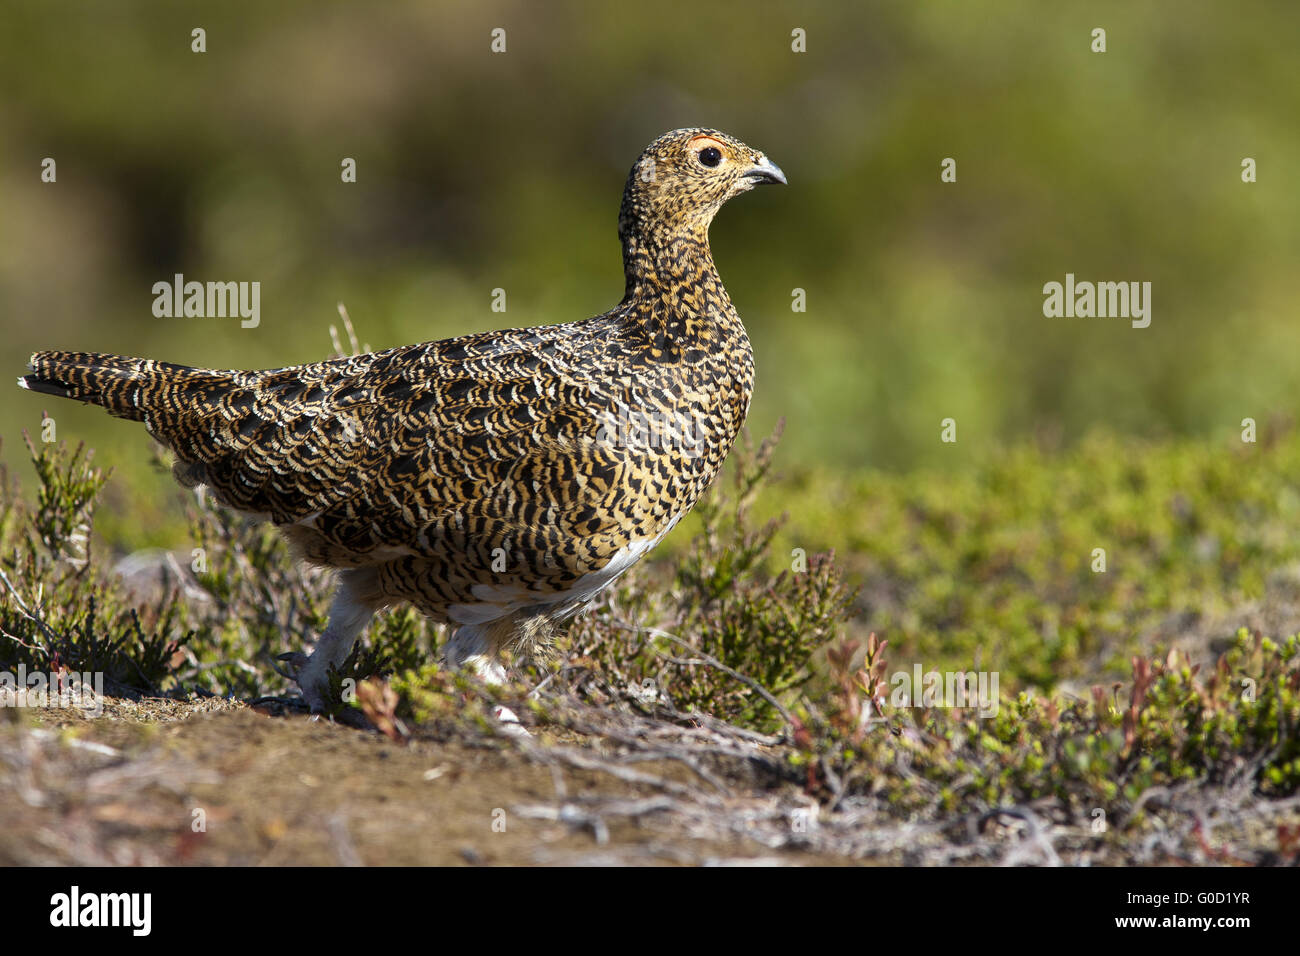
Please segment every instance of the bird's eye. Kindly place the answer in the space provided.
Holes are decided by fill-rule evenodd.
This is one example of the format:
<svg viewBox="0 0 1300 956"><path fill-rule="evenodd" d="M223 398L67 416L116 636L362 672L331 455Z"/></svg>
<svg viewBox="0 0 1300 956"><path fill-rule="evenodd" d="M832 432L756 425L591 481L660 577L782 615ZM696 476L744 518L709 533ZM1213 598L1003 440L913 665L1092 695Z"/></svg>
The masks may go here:
<svg viewBox="0 0 1300 956"><path fill-rule="evenodd" d="M714 147L708 147L700 151L699 156L699 161L704 165L711 168L717 167L721 160L722 156L720 150Z"/></svg>

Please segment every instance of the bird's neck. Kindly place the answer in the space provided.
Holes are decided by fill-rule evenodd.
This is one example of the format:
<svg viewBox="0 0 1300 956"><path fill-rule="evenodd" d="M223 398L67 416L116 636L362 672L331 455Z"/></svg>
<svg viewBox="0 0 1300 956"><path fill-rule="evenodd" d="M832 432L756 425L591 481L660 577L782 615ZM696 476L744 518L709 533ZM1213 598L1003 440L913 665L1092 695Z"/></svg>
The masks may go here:
<svg viewBox="0 0 1300 956"><path fill-rule="evenodd" d="M665 294L692 288L721 289L709 245L707 223L698 226L678 227L671 230L648 228L630 230L622 237L625 278L625 302L652 299L663 304Z"/></svg>

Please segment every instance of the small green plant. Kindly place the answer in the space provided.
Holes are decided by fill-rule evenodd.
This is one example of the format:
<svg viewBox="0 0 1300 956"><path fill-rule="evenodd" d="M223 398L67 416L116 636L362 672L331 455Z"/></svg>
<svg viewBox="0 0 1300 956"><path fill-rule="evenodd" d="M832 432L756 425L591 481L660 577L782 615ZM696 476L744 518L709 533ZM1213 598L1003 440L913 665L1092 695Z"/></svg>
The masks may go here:
<svg viewBox="0 0 1300 956"><path fill-rule="evenodd" d="M174 595L165 596L143 615L122 597L120 590L108 585L92 545L94 501L109 476L92 465L93 454L82 445L70 449L66 443L33 443L26 431L23 436L38 478L35 508L22 500L15 480L0 468L0 665L47 673L70 671L102 674L106 691L158 693L170 684L181 648L195 635L186 628L186 612Z"/></svg>
<svg viewBox="0 0 1300 956"><path fill-rule="evenodd" d="M1148 795L1182 785L1229 785L1241 782L1262 796L1286 796L1300 788L1300 640L1297 636L1278 642L1243 631L1207 675L1178 652L1132 659L1130 681L1110 687L1094 686L1087 697L1014 695L1000 699L997 714L985 720L970 709L882 708L884 719L865 726L860 717L866 699L884 700L882 646L872 647L867 664L854 674L844 653L830 655L835 689L817 706L807 701L801 709L800 752L791 756L796 765L830 769L812 774L824 783L833 777L844 791L881 793L902 812L933 810L975 812L1051 798L1078 820L1101 807L1113 823L1139 822Z"/></svg>

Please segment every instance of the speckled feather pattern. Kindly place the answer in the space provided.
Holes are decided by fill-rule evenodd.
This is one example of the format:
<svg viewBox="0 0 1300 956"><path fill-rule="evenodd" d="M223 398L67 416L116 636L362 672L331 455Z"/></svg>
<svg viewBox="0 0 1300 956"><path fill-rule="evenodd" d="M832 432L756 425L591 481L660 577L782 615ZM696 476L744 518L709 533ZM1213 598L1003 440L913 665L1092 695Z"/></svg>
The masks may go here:
<svg viewBox="0 0 1300 956"><path fill-rule="evenodd" d="M754 150L716 131L696 129L670 132L645 149L629 176L619 216L627 292L614 310L579 322L468 335L302 366L262 371L217 371L105 354L51 351L34 354L24 386L100 405L116 416L143 422L152 436L176 454L175 476L186 485L204 484L224 504L274 521L300 556L320 565L353 570L352 595L371 609L408 601L436 620L459 619L451 609L487 603L519 618L568 615L592 595L571 595L575 585L639 543L655 541L692 506L716 476L747 415L755 372L748 336L714 268L706 230L722 202L764 180L753 169L776 169ZM619 426L630 413L688 425L693 442L631 440ZM707 145L727 151L716 169L698 156Z"/></svg>

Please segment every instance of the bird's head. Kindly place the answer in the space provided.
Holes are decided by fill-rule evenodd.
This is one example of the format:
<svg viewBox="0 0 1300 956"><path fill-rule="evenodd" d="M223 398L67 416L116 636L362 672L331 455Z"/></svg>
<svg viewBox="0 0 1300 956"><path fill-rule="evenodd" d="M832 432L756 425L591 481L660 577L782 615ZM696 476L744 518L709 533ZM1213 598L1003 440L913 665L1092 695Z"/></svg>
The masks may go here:
<svg viewBox="0 0 1300 956"><path fill-rule="evenodd" d="M620 235L647 237L653 234L703 234L724 202L761 184L786 183L785 173L762 153L719 131L699 128L673 130L659 137L643 151L629 174L620 215Z"/></svg>

